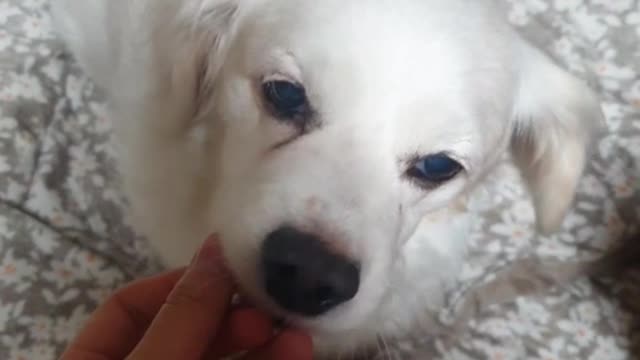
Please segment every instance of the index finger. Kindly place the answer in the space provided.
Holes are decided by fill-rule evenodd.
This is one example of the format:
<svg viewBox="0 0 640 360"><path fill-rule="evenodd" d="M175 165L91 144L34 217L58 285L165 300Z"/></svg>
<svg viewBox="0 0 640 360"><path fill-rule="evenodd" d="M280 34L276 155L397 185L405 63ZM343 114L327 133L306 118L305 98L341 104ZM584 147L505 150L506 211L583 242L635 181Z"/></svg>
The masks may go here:
<svg viewBox="0 0 640 360"><path fill-rule="evenodd" d="M215 238L210 236L201 247L193 262L172 291L145 334L128 359L165 359L169 360L198 359L206 352L210 343L217 333L230 305L234 287L230 276L224 265L221 251Z"/></svg>
<svg viewBox="0 0 640 360"><path fill-rule="evenodd" d="M184 273L184 268L152 277L140 280L120 289L95 311L77 337L66 350L61 359L70 360L93 355L113 359L121 359L127 356L135 346L177 282Z"/></svg>

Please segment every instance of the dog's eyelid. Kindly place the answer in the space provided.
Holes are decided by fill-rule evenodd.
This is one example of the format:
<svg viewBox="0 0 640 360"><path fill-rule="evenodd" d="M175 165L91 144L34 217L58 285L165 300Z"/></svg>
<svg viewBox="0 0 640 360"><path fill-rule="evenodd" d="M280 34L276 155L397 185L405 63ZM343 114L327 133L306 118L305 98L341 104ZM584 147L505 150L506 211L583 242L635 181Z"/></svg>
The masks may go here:
<svg viewBox="0 0 640 360"><path fill-rule="evenodd" d="M460 154L458 154L454 152L442 152L441 154L447 155L449 157L453 160L457 162L462 168L463 173L464 172L468 171L469 167L469 158Z"/></svg>
<svg viewBox="0 0 640 360"><path fill-rule="evenodd" d="M454 151L442 151L429 155L433 155L440 154L445 155L449 157L460 165L462 169L461 172L467 172L471 171L471 160L469 156L461 154L461 153Z"/></svg>
<svg viewBox="0 0 640 360"><path fill-rule="evenodd" d="M300 81L294 77L281 72L277 72L268 75L262 76L261 81L261 83L273 82L274 81L283 81L292 83L296 85L304 88L304 86L301 81Z"/></svg>
<svg viewBox="0 0 640 360"><path fill-rule="evenodd" d="M295 55L291 52L280 49L275 49L265 55L261 65L256 69L258 73L264 75L264 77L270 77L272 76L277 77L281 76L286 79L273 79L276 80L297 80L299 83L303 75L301 69Z"/></svg>
<svg viewBox="0 0 640 360"><path fill-rule="evenodd" d="M416 153L410 156L406 157L404 163L409 166L413 165L422 159L431 156L437 156L441 155L446 156L457 162L462 167L462 171L468 171L470 165L470 161L469 157L463 155L453 151L445 150L440 151L436 151L428 153Z"/></svg>
<svg viewBox="0 0 640 360"><path fill-rule="evenodd" d="M468 158L450 151L436 151L425 154L415 154L406 160L407 168L404 173L404 177L416 186L425 191L433 191L463 177L467 176L469 172L467 166ZM456 166L449 175L444 174L440 179L436 174L431 180L428 175L424 173L425 169L419 170L423 161L434 158L445 159L451 160Z"/></svg>

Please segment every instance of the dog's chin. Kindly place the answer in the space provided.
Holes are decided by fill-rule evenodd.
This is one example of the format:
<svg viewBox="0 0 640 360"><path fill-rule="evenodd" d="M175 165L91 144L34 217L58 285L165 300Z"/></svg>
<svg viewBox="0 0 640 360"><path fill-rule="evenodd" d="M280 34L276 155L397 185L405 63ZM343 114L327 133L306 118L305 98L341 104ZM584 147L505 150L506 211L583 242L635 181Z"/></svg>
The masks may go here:
<svg viewBox="0 0 640 360"><path fill-rule="evenodd" d="M329 313L313 317L304 316L284 310L268 298L263 292L255 290L253 286L244 286L240 285L239 291L234 301L243 306L251 306L262 310L269 314L279 323L307 331L313 335L324 336L335 336L335 334L346 333L358 330L360 324L364 323L370 317L366 316L362 321L351 321L353 317L349 309L337 309ZM358 305L351 304L350 308Z"/></svg>
<svg viewBox="0 0 640 360"><path fill-rule="evenodd" d="M357 313L358 303L353 303L341 309L337 309L326 314L315 317L306 317L285 311L271 301L268 296L254 286L248 284L244 287L239 280L240 286L239 293L235 301L239 306L250 306L261 309L271 315L278 326L283 327L296 328L306 332L313 338L314 350L318 358L330 358L336 355L358 351L360 354L375 346L376 342L376 332L372 331L373 317L373 312L367 314Z"/></svg>
<svg viewBox="0 0 640 360"><path fill-rule="evenodd" d="M341 308L336 309L328 313L315 317L307 317L286 311L274 303L259 287L252 283L247 283L236 277L239 288L235 301L237 306L249 306L257 308L271 315L277 324L283 327L293 327L307 332L313 339L314 347L318 355L330 355L348 350L366 348L375 342L375 335L365 335L372 329L368 329L373 312L365 313L358 311L359 302L352 302ZM344 339L349 339L348 344Z"/></svg>

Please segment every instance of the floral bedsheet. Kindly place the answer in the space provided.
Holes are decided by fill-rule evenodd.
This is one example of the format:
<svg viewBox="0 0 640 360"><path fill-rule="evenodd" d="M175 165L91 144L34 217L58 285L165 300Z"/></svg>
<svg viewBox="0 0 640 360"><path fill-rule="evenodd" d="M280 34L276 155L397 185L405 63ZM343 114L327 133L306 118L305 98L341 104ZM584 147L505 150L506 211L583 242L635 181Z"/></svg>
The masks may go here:
<svg viewBox="0 0 640 360"><path fill-rule="evenodd" d="M491 188L480 189L475 206L480 213L472 240L472 250L458 289L450 296L450 305L439 314L442 334L431 338L417 332L414 340L385 346L381 358L445 359L454 360L479 359L574 359L605 360L630 359L640 355L640 338L637 333L640 313L640 276L632 270L610 278L587 277L589 264L615 246L625 234L635 232L640 214L640 2L636 0L502 0L511 21L568 69L584 78L601 94L608 128L596 144L595 154L580 186L577 201L561 232L548 238L534 234L531 205L513 168L506 164L495 173ZM158 270L144 240L133 232L123 211L125 202L119 189L110 142L110 124L101 94L83 74L52 31L48 13L48 0L0 0L0 359L19 360L55 359L89 314L111 290L133 278Z"/></svg>

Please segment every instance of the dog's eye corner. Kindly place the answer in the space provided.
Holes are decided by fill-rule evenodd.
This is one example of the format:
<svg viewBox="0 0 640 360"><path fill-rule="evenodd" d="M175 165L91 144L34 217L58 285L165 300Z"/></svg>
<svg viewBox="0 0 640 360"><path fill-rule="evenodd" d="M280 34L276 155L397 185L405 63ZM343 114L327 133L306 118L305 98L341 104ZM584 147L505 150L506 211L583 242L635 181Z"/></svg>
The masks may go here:
<svg viewBox="0 0 640 360"><path fill-rule="evenodd" d="M301 84L285 80L270 80L262 82L262 91L265 103L274 116L280 120L289 122L293 122L297 125L303 125L304 121L310 116L310 109L305 88Z"/></svg>
<svg viewBox="0 0 640 360"><path fill-rule="evenodd" d="M440 153L421 157L419 157L412 161L406 173L407 177L428 187L432 187L440 185L455 178L459 174L464 171L464 167L457 161L445 153Z"/></svg>

